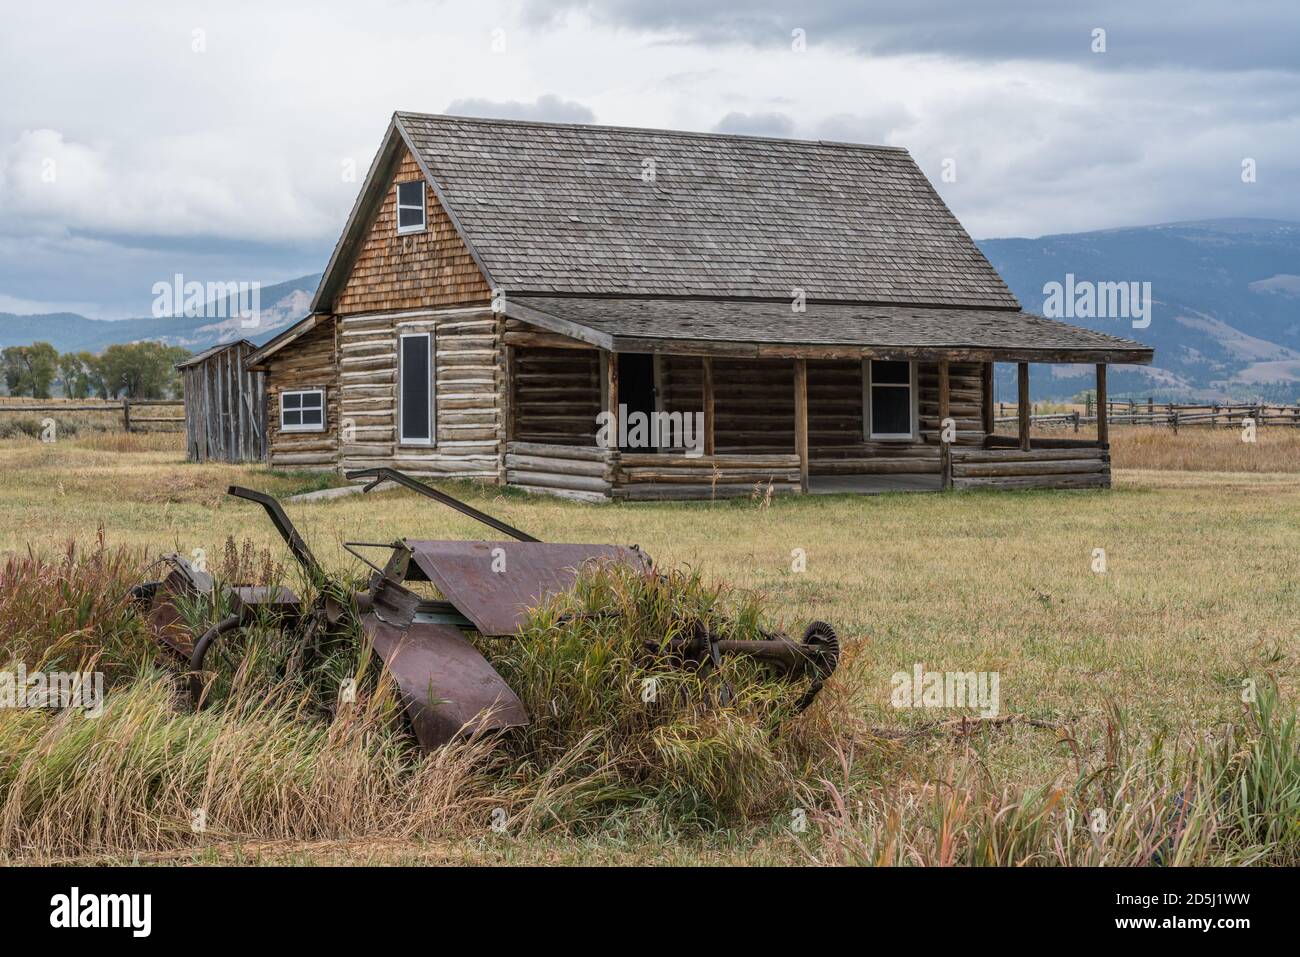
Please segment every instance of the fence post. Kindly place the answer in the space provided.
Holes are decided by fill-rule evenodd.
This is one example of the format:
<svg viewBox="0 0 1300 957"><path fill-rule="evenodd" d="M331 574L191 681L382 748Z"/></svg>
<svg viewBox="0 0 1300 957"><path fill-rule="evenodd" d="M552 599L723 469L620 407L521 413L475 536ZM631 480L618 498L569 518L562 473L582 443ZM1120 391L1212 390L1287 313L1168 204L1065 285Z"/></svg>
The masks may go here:
<svg viewBox="0 0 1300 957"><path fill-rule="evenodd" d="M129 398L123 398L123 408L124 428L125 432L129 433L132 431L130 417L130 405Z"/></svg>
<svg viewBox="0 0 1300 957"><path fill-rule="evenodd" d="M1171 423L1173 434L1177 435L1179 430L1179 413L1175 411L1171 413Z"/></svg>
<svg viewBox="0 0 1300 957"><path fill-rule="evenodd" d="M1073 413L1073 431L1078 434L1080 427L1080 414L1076 408Z"/></svg>

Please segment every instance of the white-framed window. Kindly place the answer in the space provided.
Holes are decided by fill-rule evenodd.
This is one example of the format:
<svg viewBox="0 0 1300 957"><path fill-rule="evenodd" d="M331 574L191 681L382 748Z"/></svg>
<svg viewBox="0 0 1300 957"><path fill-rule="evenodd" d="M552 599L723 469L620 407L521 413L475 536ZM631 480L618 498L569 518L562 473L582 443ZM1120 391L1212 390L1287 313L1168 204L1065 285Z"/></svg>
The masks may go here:
<svg viewBox="0 0 1300 957"><path fill-rule="evenodd" d="M284 391L280 393L280 428L282 432L315 431L325 431L326 425L325 392L323 388Z"/></svg>
<svg viewBox="0 0 1300 957"><path fill-rule="evenodd" d="M912 441L917 436L916 362L901 360L864 360L863 372L864 394L864 438L871 441Z"/></svg>
<svg viewBox="0 0 1300 957"><path fill-rule="evenodd" d="M425 200L424 193L425 182L419 180L397 183L397 233L402 234L423 232L426 227Z"/></svg>
<svg viewBox="0 0 1300 957"><path fill-rule="evenodd" d="M435 381L433 336L432 332L402 333L398 340L399 365L398 386L398 422L400 443L408 445L435 445Z"/></svg>

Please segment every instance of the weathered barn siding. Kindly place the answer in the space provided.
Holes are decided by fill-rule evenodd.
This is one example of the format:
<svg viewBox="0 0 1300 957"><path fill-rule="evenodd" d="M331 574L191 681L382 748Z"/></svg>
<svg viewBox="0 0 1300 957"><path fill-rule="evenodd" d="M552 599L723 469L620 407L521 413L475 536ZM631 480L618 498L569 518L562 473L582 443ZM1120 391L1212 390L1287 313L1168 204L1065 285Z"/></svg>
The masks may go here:
<svg viewBox="0 0 1300 957"><path fill-rule="evenodd" d="M292 348L281 351L270 357L267 370L268 392L267 398L269 446L269 462L274 467L309 470L333 469L337 465L340 417L339 392L335 344L336 322L326 320L294 342ZM325 391L326 427L323 432L283 432L280 427L280 396L284 391L322 387Z"/></svg>
<svg viewBox="0 0 1300 957"><path fill-rule="evenodd" d="M249 341L242 340L205 351L178 366L182 379L186 428L187 459L196 462L216 461L233 462L260 461L265 457L267 436L266 383L264 372L246 370L243 360L255 349Z"/></svg>
<svg viewBox="0 0 1300 957"><path fill-rule="evenodd" d="M427 183L424 192L426 204L426 231L403 235L397 234L397 183L425 179L410 151L403 150L392 182L369 227L368 235L358 250L346 282L335 299L332 311L340 316L366 312L391 313L489 301L491 293L483 275L451 221Z"/></svg>

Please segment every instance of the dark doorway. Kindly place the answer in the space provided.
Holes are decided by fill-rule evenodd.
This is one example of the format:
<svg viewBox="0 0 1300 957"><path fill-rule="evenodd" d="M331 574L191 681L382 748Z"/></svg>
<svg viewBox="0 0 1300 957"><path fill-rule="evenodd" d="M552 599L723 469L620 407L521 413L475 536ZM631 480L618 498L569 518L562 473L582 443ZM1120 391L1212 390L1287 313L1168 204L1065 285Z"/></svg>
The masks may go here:
<svg viewBox="0 0 1300 957"><path fill-rule="evenodd" d="M656 409L654 366L653 357L648 354L618 354L618 403L625 408L626 415L630 418L635 412L643 413L649 422ZM647 447L630 448L622 446L621 451L648 451Z"/></svg>

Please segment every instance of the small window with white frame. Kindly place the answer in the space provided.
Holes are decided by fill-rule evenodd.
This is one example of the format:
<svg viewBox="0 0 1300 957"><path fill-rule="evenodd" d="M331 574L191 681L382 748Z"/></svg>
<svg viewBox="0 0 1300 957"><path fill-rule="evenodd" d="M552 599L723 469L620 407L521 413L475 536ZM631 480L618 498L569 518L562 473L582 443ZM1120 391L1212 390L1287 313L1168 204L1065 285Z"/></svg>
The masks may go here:
<svg viewBox="0 0 1300 957"><path fill-rule="evenodd" d="M326 426L325 413L325 392L323 388L284 391L280 395L280 428L282 432L324 431Z"/></svg>
<svg viewBox="0 0 1300 957"><path fill-rule="evenodd" d="M916 367L914 362L891 360L865 360L863 369L865 406L864 413L866 440L910 441L916 438Z"/></svg>
<svg viewBox="0 0 1300 957"><path fill-rule="evenodd" d="M426 227L424 188L425 184L422 180L397 183L397 234L403 234L423 232Z"/></svg>

